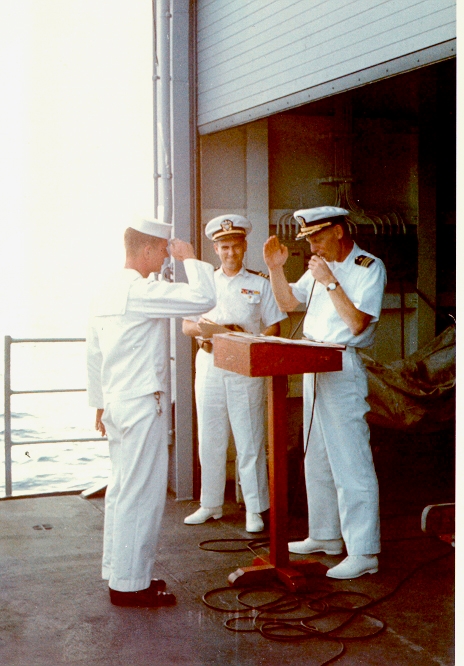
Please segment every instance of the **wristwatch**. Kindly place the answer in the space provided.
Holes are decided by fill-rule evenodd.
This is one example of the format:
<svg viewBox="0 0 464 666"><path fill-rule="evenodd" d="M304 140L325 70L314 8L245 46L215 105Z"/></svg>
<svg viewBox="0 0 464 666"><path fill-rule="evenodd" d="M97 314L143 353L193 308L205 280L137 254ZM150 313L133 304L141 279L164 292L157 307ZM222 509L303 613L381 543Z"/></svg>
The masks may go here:
<svg viewBox="0 0 464 666"><path fill-rule="evenodd" d="M326 288L327 291L334 291L340 283L337 281L336 281L328 284Z"/></svg>

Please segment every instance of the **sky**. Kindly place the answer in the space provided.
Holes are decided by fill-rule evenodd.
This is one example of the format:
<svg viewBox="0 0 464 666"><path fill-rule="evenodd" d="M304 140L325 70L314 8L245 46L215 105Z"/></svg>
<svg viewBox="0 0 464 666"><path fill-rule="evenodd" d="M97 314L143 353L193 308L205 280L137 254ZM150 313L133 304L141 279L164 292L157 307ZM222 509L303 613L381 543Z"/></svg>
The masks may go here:
<svg viewBox="0 0 464 666"><path fill-rule="evenodd" d="M123 264L122 233L135 212L153 216L152 5L148 0L0 0L0 336L8 334L14 337L49 336L82 336L85 330L89 300L97 282Z"/></svg>
<svg viewBox="0 0 464 666"><path fill-rule="evenodd" d="M153 164L152 9L150 0L0 0L0 216L1 232L0 255L0 334L16 337L81 337L85 334L89 302L96 285L107 274L123 266L124 258L122 235L134 214L153 215Z"/></svg>

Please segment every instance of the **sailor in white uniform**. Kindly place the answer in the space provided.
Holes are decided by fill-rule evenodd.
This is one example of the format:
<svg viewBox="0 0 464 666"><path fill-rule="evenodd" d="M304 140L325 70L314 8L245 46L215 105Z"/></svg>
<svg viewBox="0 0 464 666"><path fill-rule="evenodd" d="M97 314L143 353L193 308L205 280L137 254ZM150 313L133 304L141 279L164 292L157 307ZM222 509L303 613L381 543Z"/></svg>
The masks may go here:
<svg viewBox="0 0 464 666"><path fill-rule="evenodd" d="M303 541L288 544L290 552L302 554L320 552L336 555L341 553L345 543L348 557L327 572L327 576L341 579L352 578L377 571L380 539L378 483L369 442L369 430L365 417L369 408L367 402L367 374L356 350L371 346L381 311L386 278L385 268L381 260L362 250L351 239L344 218L349 211L336 207L326 206L294 212L294 216L301 226L298 238L308 240L313 253L306 272L295 284L288 284L282 270L289 251L273 236L265 243L264 252L274 293L281 309L291 311L301 303L307 304L303 333L308 339L344 344L343 371L304 375L305 471L309 519L309 537Z"/></svg>
<svg viewBox="0 0 464 666"><path fill-rule="evenodd" d="M187 524L200 524L211 518L221 518L226 478L226 457L230 431L232 430L236 447L241 488L246 508L246 531L259 533L264 527L261 513L269 508L269 498L265 446L265 378L251 378L215 367L211 336L215 333L239 330L255 334L279 335L280 321L286 318L277 306L267 277L244 268L243 261L246 250L246 236L252 229L251 223L243 216L230 214L216 217L207 224L205 231L207 237L214 242L214 248L221 261L221 266L215 273L217 305L201 318L191 318L183 322L183 333L198 338L200 348L197 353L195 389L198 425L199 451L202 478L200 508L183 520Z"/></svg>
<svg viewBox="0 0 464 666"><path fill-rule="evenodd" d="M171 257L183 261L189 283L169 283L155 278L168 254L168 242L173 226L152 220L139 219L125 231L126 264L124 269L105 284L93 302L87 342L89 405L97 408L96 429L108 436L112 472L106 494L102 578L109 581L111 602L117 605L138 606L157 606L175 603L175 596L164 592L165 582L152 579L157 542L166 496L168 460L168 415L171 408L170 396L166 395L169 349L168 318L200 313L211 309L215 302L213 266L196 260L191 244L175 239L169 242Z"/></svg>

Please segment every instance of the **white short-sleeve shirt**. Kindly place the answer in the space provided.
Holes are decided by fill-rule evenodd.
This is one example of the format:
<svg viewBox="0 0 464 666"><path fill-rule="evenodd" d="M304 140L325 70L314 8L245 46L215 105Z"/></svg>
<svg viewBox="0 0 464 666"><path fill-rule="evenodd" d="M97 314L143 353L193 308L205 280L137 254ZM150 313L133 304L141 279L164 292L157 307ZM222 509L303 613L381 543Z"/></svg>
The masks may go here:
<svg viewBox="0 0 464 666"><path fill-rule="evenodd" d="M371 322L359 336L353 335L348 326L340 317L325 286L319 282L316 282L304 323L303 334L310 339L327 342L334 342L365 349L373 344L375 331L380 316L386 280L386 271L383 262L370 253L362 250L354 243L353 249L343 262L327 262L332 273L356 308L372 317ZM297 282L290 285L295 298L301 302L308 304L314 280L309 269Z"/></svg>
<svg viewBox="0 0 464 666"><path fill-rule="evenodd" d="M223 271L222 267L216 270L214 275L216 290L216 306L203 316L218 324L237 324L247 331L256 335L266 328L285 319L287 315L279 310L272 291L269 280L260 275L249 272L243 266L235 276L229 277ZM197 321L200 317L188 317L187 319Z"/></svg>

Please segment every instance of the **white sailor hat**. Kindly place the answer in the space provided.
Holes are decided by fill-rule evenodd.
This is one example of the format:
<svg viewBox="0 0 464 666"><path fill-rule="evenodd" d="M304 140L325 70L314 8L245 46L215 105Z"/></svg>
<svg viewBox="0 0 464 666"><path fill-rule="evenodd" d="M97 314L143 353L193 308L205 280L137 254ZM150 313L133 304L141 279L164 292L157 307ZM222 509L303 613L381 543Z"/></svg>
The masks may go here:
<svg viewBox="0 0 464 666"><path fill-rule="evenodd" d="M297 240L302 239L321 230L322 229L338 222L335 218L348 215L350 213L346 209L332 206L322 206L317 208L303 209L294 212L293 216L300 225L300 231L296 237Z"/></svg>
<svg viewBox="0 0 464 666"><path fill-rule="evenodd" d="M155 219L149 219L141 217L135 217L130 225L131 228L148 235L164 239L170 239L172 232L172 225L162 222L160 222Z"/></svg>
<svg viewBox="0 0 464 666"><path fill-rule="evenodd" d="M233 214L227 214L216 217L208 222L205 229L205 233L208 239L216 241L232 235L240 235L245 236L253 229L251 224L244 216Z"/></svg>

